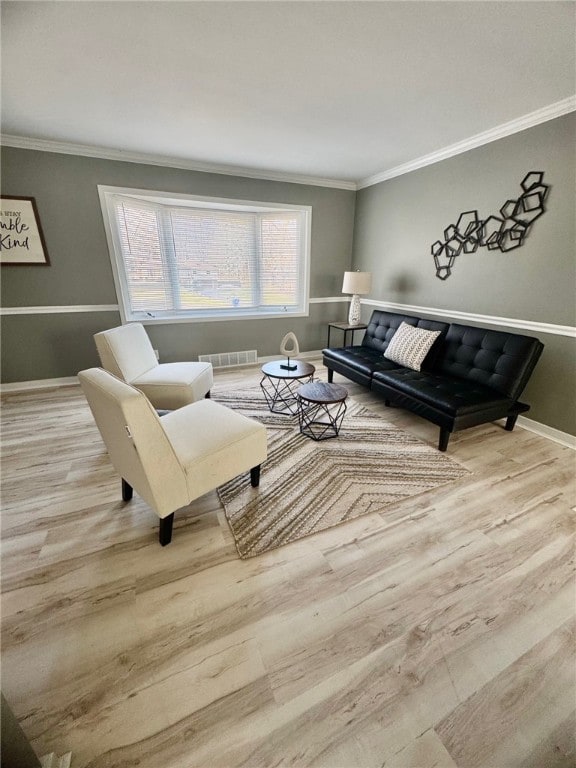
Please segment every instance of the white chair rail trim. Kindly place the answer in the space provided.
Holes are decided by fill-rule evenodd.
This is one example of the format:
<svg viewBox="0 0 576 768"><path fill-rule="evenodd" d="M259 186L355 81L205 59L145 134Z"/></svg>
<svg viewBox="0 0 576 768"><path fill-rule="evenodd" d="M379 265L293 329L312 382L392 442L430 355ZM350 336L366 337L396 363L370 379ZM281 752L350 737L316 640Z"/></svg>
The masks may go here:
<svg viewBox="0 0 576 768"><path fill-rule="evenodd" d="M82 313L111 312L120 312L118 303L109 305L66 305L58 306L54 305L48 306L34 306L6 307L0 308L0 315L24 315L47 314Z"/></svg>
<svg viewBox="0 0 576 768"><path fill-rule="evenodd" d="M527 320L472 313L455 310L445 309L380 301L373 299L361 299L361 303L368 306L391 311L418 315L423 314L437 316L444 318L451 318L468 322L474 322L535 332L576 338L576 327Z"/></svg>
<svg viewBox="0 0 576 768"><path fill-rule="evenodd" d="M375 299L367 298L361 300L362 305L408 314L422 314L452 318L469 322L475 322L548 334L576 338L576 327L519 319L472 313L462 311L380 301ZM0 307L0 315L24 315L47 314L114 312L120 312L118 304L109 305L81 305ZM349 303L350 297L344 296L320 297L308 299L310 304ZM166 324L175 323L177 320L165 320ZM190 322L189 319L182 322ZM227 320L231 318L221 318Z"/></svg>

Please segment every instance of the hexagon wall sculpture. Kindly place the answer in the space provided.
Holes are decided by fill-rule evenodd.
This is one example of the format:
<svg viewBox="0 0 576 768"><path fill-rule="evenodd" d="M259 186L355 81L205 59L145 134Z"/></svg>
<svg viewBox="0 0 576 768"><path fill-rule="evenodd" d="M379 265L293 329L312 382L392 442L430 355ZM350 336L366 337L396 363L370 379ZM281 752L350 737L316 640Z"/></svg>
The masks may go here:
<svg viewBox="0 0 576 768"><path fill-rule="evenodd" d="M451 275L453 265L462 254L474 253L480 246L506 253L522 246L531 226L545 211L545 201L551 186L543 183L544 172L531 171L525 176L521 183L523 192L518 199L506 201L499 211L501 217L492 214L482 221L475 210L462 212L455 224L450 224L444 231L444 241L437 240L430 246L436 269L436 276L443 281Z"/></svg>

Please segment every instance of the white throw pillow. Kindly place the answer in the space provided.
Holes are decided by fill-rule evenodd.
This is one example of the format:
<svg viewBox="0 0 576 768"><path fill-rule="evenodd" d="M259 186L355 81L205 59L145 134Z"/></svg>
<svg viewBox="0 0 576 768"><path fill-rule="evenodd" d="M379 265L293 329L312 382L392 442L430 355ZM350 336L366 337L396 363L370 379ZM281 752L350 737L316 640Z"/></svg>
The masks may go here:
<svg viewBox="0 0 576 768"><path fill-rule="evenodd" d="M396 331L384 353L384 357L401 365L417 371L421 370L422 363L437 337L440 335L440 331L431 331L414 327L402 322Z"/></svg>

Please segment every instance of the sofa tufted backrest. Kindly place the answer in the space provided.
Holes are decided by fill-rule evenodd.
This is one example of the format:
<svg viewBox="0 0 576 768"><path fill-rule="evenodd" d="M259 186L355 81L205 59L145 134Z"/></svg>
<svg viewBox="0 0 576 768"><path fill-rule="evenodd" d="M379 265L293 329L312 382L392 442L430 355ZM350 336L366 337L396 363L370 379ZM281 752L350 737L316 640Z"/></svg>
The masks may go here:
<svg viewBox="0 0 576 768"><path fill-rule="evenodd" d="M543 348L543 344L537 338L456 324L451 324L444 340L440 370L448 375L480 383L514 400L520 395L534 368Z"/></svg>
<svg viewBox="0 0 576 768"><path fill-rule="evenodd" d="M374 310L370 320L361 345L376 350L383 354L399 326L403 322L413 326L427 330L440 331L441 335L434 344L427 356L423 366L427 369L434 365L446 334L450 326L447 323L378 310Z"/></svg>

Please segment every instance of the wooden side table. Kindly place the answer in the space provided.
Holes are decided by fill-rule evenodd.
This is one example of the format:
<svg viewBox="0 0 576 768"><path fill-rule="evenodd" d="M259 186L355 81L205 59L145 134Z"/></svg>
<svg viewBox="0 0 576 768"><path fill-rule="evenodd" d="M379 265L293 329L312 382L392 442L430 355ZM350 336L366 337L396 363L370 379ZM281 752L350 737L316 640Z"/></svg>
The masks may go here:
<svg viewBox="0 0 576 768"><path fill-rule="evenodd" d="M359 330L364 330L369 326L366 324L351 325L346 322L335 322L333 323L328 323L328 330L327 347L330 348L330 341L331 329L334 328L343 331L344 337L344 341L343 346L347 346L346 341L348 332L351 332L352 346L354 342L354 331Z"/></svg>
<svg viewBox="0 0 576 768"><path fill-rule="evenodd" d="M296 392L300 433L316 441L337 437L347 408L346 401L349 392L341 385L317 381L303 385Z"/></svg>

